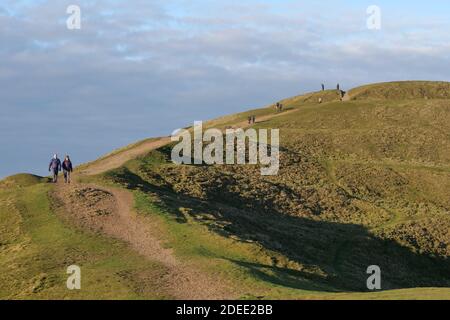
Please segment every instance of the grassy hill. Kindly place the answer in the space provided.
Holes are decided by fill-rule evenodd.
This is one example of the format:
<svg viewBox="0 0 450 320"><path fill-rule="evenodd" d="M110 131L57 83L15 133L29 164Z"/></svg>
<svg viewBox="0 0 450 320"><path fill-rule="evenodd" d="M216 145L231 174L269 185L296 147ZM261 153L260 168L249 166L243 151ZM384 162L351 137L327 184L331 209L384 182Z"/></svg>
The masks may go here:
<svg viewBox="0 0 450 320"><path fill-rule="evenodd" d="M181 260L197 266L200 271L228 284L234 298L345 299L450 299L450 114L450 83L432 82L402 82L371 85L349 90L346 101L340 101L340 93L336 91L317 92L282 100L286 111L275 115L274 105L210 121L205 127L242 126L250 114L260 119L254 128L279 128L281 147L280 170L278 176L261 176L258 166L220 165L174 165L170 160L171 144L143 153L118 168L93 176L81 176L80 182L122 188L133 192L136 213L152 219L161 240ZM40 177L19 175L0 182L0 265L5 272L0 277L0 298L90 298L96 291L95 298L174 298L157 283L148 283L144 289L136 284L150 281L141 274L163 277L164 268L156 262L144 261L122 242L76 228L59 213L51 195L53 187ZM65 291L65 265L79 259L89 271L88 289L73 293ZM367 267L374 264L382 268L382 292L368 292L366 287ZM136 147L132 145L102 158L100 162ZM102 277L108 277L110 285L105 284Z"/></svg>
<svg viewBox="0 0 450 320"><path fill-rule="evenodd" d="M450 99L450 83L446 82L420 81L404 81L402 82L394 82L373 84L360 87L350 90L348 94L351 100L373 100L377 99L394 100L428 99Z"/></svg>

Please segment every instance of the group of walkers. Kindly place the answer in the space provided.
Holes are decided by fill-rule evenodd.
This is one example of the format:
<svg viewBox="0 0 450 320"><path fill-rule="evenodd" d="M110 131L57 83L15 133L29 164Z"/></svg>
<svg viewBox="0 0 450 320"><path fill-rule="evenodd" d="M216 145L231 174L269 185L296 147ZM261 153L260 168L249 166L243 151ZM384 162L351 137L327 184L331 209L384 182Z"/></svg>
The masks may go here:
<svg viewBox="0 0 450 320"><path fill-rule="evenodd" d="M338 93L340 96L340 101L343 101L343 99L345 95L346 92L341 90L339 82L336 87L336 89ZM322 91L325 91L325 85L322 83L321 85ZM323 101L322 97L321 98L320 96L318 101L320 105Z"/></svg>
<svg viewBox="0 0 450 320"><path fill-rule="evenodd" d="M67 154L63 162L62 163L56 154L54 154L54 155L50 162L49 167L49 172L51 172L53 176L53 183L57 183L58 177L59 172L62 170L63 172L65 183L70 183L71 181L71 174L73 170L72 162L71 162L70 158Z"/></svg>
<svg viewBox="0 0 450 320"><path fill-rule="evenodd" d="M322 91L325 91L325 84L322 83L321 86ZM338 83L336 87L337 91L340 91L340 84Z"/></svg>
<svg viewBox="0 0 450 320"><path fill-rule="evenodd" d="M276 107L276 111L278 112L282 112L283 110L283 106L284 108L283 104L282 104L279 102L277 102Z"/></svg>
<svg viewBox="0 0 450 320"><path fill-rule="evenodd" d="M255 124L256 122L256 116L254 115L250 116L248 118L248 124Z"/></svg>

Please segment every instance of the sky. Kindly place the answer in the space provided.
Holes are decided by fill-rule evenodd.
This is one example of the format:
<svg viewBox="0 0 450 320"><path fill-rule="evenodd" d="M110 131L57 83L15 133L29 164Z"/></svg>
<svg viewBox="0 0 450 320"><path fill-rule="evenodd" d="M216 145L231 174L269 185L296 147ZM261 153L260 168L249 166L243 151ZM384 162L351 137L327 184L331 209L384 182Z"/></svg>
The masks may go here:
<svg viewBox="0 0 450 320"><path fill-rule="evenodd" d="M103 0L99 1L81 0L0 0L0 178L22 171L46 176L48 163L55 152L62 156L69 153L75 165L86 162L120 147L144 138L171 134L175 129L191 125L197 120L206 120L227 114L267 105L280 99L319 89L321 83L332 89L339 83L344 90L367 83L400 80L450 80L450 1L327 0L317 1L289 0L241 1L227 0ZM81 29L67 29L67 7L77 5L81 11ZM367 28L367 7L374 4L381 9L380 30Z"/></svg>

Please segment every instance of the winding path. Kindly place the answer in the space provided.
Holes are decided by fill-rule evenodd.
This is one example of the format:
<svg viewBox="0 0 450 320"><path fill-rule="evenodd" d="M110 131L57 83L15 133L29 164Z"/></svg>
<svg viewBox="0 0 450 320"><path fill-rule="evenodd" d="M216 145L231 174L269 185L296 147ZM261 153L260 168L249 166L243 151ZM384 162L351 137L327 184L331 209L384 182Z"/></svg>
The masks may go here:
<svg viewBox="0 0 450 320"><path fill-rule="evenodd" d="M150 151L161 147L170 143L170 137L163 137L154 139L140 143L135 146L130 147L124 150L118 152L109 156L106 156L96 161L87 164L83 166L79 172L79 174L84 175L96 175L122 166L128 161L140 156L144 155Z"/></svg>
<svg viewBox="0 0 450 320"><path fill-rule="evenodd" d="M166 271L159 279L161 289L177 299L234 299L239 298L230 286L219 279L203 272L192 263L179 260L170 249L165 248L158 235L157 220L149 216L138 215L133 209L134 203L133 194L128 190L97 185L81 183L77 179L71 184L65 184L60 181L54 191L54 195L57 199L63 213L68 220L81 227L122 241L128 244L133 250L151 261L155 261L163 265ZM170 137L162 137L141 142L123 149L77 168L75 172L76 177L97 175L116 168L123 166L126 162L170 143ZM268 115L259 117L257 123L294 112L299 110L295 109L281 113ZM234 127L246 128L250 126L245 120L234 125Z"/></svg>
<svg viewBox="0 0 450 320"><path fill-rule="evenodd" d="M132 193L126 190L88 184L74 183L68 186L60 183L56 189L54 196L59 200L66 219L83 228L123 241L133 250L150 261L157 262L162 265L158 281L158 289L176 299L187 300L222 299L233 299L237 298L229 286L217 279L203 272L193 264L185 261L181 261L176 257L171 249L164 248L163 242L159 239L157 221L150 216L137 215L132 209L134 200Z"/></svg>

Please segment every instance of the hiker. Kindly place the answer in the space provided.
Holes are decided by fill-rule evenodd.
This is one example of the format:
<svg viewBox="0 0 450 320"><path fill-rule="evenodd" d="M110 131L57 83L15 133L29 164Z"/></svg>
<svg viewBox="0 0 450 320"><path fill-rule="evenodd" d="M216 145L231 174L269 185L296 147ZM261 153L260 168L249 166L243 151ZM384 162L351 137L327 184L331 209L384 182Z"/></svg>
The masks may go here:
<svg viewBox="0 0 450 320"><path fill-rule="evenodd" d="M326 90L325 89L325 85L323 84L320 86L322 87L322 91Z"/></svg>
<svg viewBox="0 0 450 320"><path fill-rule="evenodd" d="M49 167L49 172L51 171L53 175L53 183L56 183L58 178L58 174L60 170L61 172L61 162L59 158L58 160L57 154L54 154L54 155L50 162Z"/></svg>
<svg viewBox="0 0 450 320"><path fill-rule="evenodd" d="M338 82L337 87L337 91L340 91L340 86Z"/></svg>
<svg viewBox="0 0 450 320"><path fill-rule="evenodd" d="M71 181L71 173L73 170L72 163L69 156L67 154L62 164L63 173L64 177L65 183L70 183Z"/></svg>
<svg viewBox="0 0 450 320"><path fill-rule="evenodd" d="M254 114L252 117L252 123L255 124L256 122L256 117Z"/></svg>

